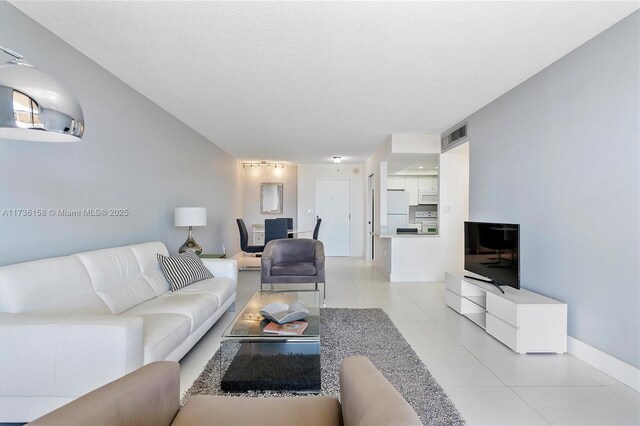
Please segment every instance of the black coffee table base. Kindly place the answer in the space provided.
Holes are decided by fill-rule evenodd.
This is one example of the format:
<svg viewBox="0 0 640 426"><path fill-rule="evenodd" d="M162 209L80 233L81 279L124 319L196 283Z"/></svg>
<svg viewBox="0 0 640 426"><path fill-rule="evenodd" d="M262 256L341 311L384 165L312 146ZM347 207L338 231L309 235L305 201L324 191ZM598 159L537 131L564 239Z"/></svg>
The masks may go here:
<svg viewBox="0 0 640 426"><path fill-rule="evenodd" d="M238 349L224 371L221 381L221 390L228 392L266 391L290 391L304 393L319 393L321 386L320 351L319 342L282 342L256 342L235 342Z"/></svg>

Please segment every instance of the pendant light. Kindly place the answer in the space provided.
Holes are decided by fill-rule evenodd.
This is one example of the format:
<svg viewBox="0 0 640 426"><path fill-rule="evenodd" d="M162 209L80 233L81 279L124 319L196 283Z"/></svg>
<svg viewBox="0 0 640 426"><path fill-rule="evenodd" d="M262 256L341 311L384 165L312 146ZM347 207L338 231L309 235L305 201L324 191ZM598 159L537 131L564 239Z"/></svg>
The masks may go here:
<svg viewBox="0 0 640 426"><path fill-rule="evenodd" d="M21 55L0 45L0 50L15 58L10 61L0 65L0 140L8 139L30 141L57 142L75 142L81 140L84 130L84 119L82 110L78 101L72 93L54 78L25 61Z"/></svg>

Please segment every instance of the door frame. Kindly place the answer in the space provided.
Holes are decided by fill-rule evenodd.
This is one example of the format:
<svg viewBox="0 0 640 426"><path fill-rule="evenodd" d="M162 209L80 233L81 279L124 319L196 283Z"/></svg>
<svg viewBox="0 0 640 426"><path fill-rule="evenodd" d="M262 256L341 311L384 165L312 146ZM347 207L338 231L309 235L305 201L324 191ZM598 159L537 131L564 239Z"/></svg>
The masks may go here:
<svg viewBox="0 0 640 426"><path fill-rule="evenodd" d="M367 245L366 259L374 260L375 256L374 242L375 218L375 173L371 173L368 177L367 206L367 228L368 238L366 239Z"/></svg>

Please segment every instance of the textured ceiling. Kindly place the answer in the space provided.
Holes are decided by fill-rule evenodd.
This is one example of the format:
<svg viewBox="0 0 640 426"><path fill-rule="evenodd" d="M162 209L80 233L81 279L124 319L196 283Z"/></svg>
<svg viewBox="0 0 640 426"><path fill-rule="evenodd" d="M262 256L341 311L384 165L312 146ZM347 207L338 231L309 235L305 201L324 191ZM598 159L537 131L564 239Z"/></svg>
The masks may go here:
<svg viewBox="0 0 640 426"><path fill-rule="evenodd" d="M390 133L442 132L637 9L639 2L387 2L373 3L351 2L116 2L18 2L11 3L217 145L241 159L305 162L330 162L332 155L344 156L344 162L361 162L381 144Z"/></svg>

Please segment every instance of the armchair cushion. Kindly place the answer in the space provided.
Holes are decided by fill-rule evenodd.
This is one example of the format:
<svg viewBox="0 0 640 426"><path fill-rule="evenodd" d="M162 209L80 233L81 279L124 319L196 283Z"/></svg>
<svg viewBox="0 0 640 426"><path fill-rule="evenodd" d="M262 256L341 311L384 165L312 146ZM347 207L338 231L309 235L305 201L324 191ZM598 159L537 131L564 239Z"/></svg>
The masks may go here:
<svg viewBox="0 0 640 426"><path fill-rule="evenodd" d="M329 397L293 397L257 398L198 396L194 396L181 408L172 425L176 426L199 425L203 424L212 425L254 425L277 426L319 426L342 425L340 402L336 399Z"/></svg>
<svg viewBox="0 0 640 426"><path fill-rule="evenodd" d="M279 263L271 267L271 275L277 276L290 275L301 275L310 276L316 275L316 270L315 266L313 262L282 262L284 263Z"/></svg>

